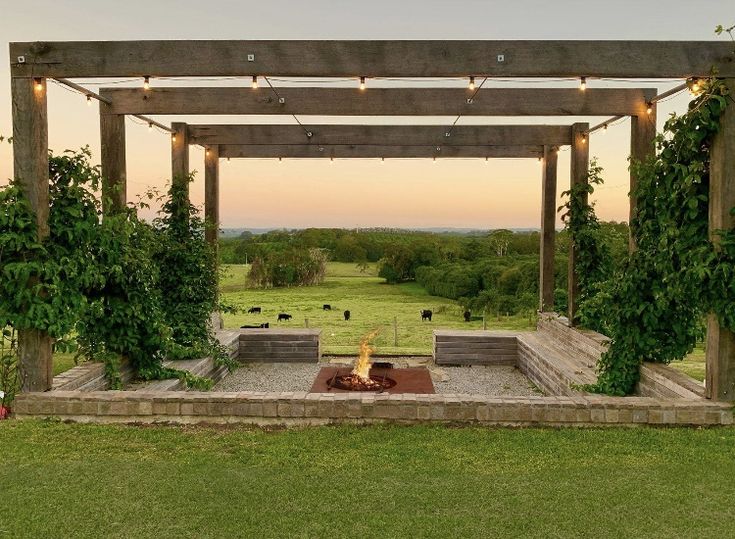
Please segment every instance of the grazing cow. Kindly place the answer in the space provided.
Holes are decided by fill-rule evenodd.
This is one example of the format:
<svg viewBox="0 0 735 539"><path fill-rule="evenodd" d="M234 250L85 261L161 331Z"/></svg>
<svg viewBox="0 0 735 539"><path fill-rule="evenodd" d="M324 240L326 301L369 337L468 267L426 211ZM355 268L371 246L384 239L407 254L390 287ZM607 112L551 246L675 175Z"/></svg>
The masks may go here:
<svg viewBox="0 0 735 539"><path fill-rule="evenodd" d="M468 310L466 310L463 315L464 317L465 322L470 322L471 320L471 312Z"/></svg>
<svg viewBox="0 0 735 539"><path fill-rule="evenodd" d="M269 323L266 322L266 323L250 325L246 325L240 326L240 329L265 329L269 328Z"/></svg>
<svg viewBox="0 0 735 539"><path fill-rule="evenodd" d="M285 313L279 313L278 316L277 320L278 322L283 321L288 321L292 319L292 315Z"/></svg>
<svg viewBox="0 0 735 539"><path fill-rule="evenodd" d="M261 307L252 307L246 311L250 314L258 313L259 315L261 312Z"/></svg>
<svg viewBox="0 0 735 539"><path fill-rule="evenodd" d="M421 312L420 310L422 322L423 321L428 320L428 321L432 321L433 312L430 310L422 310Z"/></svg>
<svg viewBox="0 0 735 539"><path fill-rule="evenodd" d="M326 311L331 311L332 307L330 306L332 305L326 304L323 305L323 310Z"/></svg>
<svg viewBox="0 0 735 539"><path fill-rule="evenodd" d="M345 310L343 314L344 315L344 319L345 321L349 321L351 316L351 314L349 310Z"/></svg>

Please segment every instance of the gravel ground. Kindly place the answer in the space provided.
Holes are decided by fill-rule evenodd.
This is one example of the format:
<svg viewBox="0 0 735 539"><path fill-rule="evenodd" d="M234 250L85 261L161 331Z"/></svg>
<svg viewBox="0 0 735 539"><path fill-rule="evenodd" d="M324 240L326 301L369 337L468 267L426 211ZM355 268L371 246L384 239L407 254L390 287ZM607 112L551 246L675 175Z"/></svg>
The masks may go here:
<svg viewBox="0 0 735 539"><path fill-rule="evenodd" d="M498 396L524 396L541 394L531 381L516 368L507 366L438 367L429 365L436 393L465 393ZM329 366L328 363L311 364L297 363L248 363L227 376L215 386L214 391L259 391L268 392L287 391L291 392L309 391L317 374L322 367ZM336 358L331 364L342 364L346 362Z"/></svg>

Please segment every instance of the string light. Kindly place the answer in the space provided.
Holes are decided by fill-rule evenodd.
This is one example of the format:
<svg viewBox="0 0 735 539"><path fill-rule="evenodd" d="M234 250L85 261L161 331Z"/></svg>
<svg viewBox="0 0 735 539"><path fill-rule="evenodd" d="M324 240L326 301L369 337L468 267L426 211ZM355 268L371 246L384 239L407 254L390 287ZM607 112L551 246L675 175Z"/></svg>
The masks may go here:
<svg viewBox="0 0 735 539"><path fill-rule="evenodd" d="M606 132L607 132L608 128L608 124L607 123L603 125L603 133Z"/></svg>
<svg viewBox="0 0 735 539"><path fill-rule="evenodd" d="M381 163L382 165L385 161L385 159L383 156L381 159Z"/></svg>
<svg viewBox="0 0 735 539"><path fill-rule="evenodd" d="M172 142L174 142L175 144L176 140L176 134L174 133L171 138L172 138Z"/></svg>
<svg viewBox="0 0 735 539"><path fill-rule="evenodd" d="M41 78L35 78L34 81L34 87L37 92L39 92L43 90L43 82Z"/></svg>
<svg viewBox="0 0 735 539"><path fill-rule="evenodd" d="M691 93L696 95L700 90L700 86L699 81L695 79L692 83L690 88L691 92Z"/></svg>
<svg viewBox="0 0 735 539"><path fill-rule="evenodd" d="M228 156L227 160L228 164L230 162L230 158Z"/></svg>
<svg viewBox="0 0 735 539"><path fill-rule="evenodd" d="M207 157L210 156L211 152L210 153L210 149L206 149L205 154Z"/></svg>
<svg viewBox="0 0 735 539"><path fill-rule="evenodd" d="M647 109L646 111L648 115L651 115L653 111L653 104L650 102L648 102L647 105Z"/></svg>
<svg viewBox="0 0 735 539"><path fill-rule="evenodd" d="M281 157L278 158L279 163L281 163L283 160L283 158Z"/></svg>
<svg viewBox="0 0 735 539"><path fill-rule="evenodd" d="M334 162L334 157L330 157L330 164L333 164Z"/></svg>
<svg viewBox="0 0 735 539"><path fill-rule="evenodd" d="M434 155L433 160L433 162L436 163L437 161L436 157Z"/></svg>
<svg viewBox="0 0 735 539"><path fill-rule="evenodd" d="M148 122L148 129L149 131L153 131L153 124L152 122Z"/></svg>
<svg viewBox="0 0 735 539"><path fill-rule="evenodd" d="M360 78L360 83L359 88L364 91L366 88L366 77L362 76Z"/></svg>
<svg viewBox="0 0 735 539"><path fill-rule="evenodd" d="M584 132L581 137L581 143L584 144L585 144L587 140L587 136Z"/></svg>
<svg viewBox="0 0 735 539"><path fill-rule="evenodd" d="M147 91L148 90L150 89L150 78L149 76L145 76L144 78L143 89Z"/></svg>
<svg viewBox="0 0 735 539"><path fill-rule="evenodd" d="M485 163L488 164L489 162L489 158L487 155L485 158Z"/></svg>
<svg viewBox="0 0 735 539"><path fill-rule="evenodd" d="M580 89L581 91L585 91L586 89L586 77L581 77L580 80Z"/></svg>
<svg viewBox="0 0 735 539"><path fill-rule="evenodd" d="M86 96L87 105L90 106L92 105L92 97L89 95Z"/></svg>
<svg viewBox="0 0 735 539"><path fill-rule="evenodd" d="M253 75L252 78L251 88L254 89L258 89L258 77L257 75Z"/></svg>
<svg viewBox="0 0 735 539"><path fill-rule="evenodd" d="M469 79L468 89L471 90L475 90L475 78L474 76L470 76Z"/></svg>

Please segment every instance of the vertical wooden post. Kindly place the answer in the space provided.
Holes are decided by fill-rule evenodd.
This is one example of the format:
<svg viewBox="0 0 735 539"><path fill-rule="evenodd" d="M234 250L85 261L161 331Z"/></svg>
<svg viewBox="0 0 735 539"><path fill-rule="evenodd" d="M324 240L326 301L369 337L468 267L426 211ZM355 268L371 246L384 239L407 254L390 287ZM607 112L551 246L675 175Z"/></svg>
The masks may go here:
<svg viewBox="0 0 735 539"><path fill-rule="evenodd" d="M540 296L539 309L542 312L554 310L554 267L556 208L557 184L557 150L549 146L544 146L544 151L542 167L542 193L541 216L540 259L540 271L539 292Z"/></svg>
<svg viewBox="0 0 735 539"><path fill-rule="evenodd" d="M634 195L637 185L637 178L633 167L633 163L638 162L644 162L651 156L655 154L656 116L657 109L655 103L649 104L645 102L641 102L640 107L640 113L636 116L631 116L631 150L630 157L631 161L630 172L630 186L629 199L630 203L629 216L630 233L629 242L629 251L635 250L635 244L632 226L633 219L637 208L637 199Z"/></svg>
<svg viewBox="0 0 735 539"><path fill-rule="evenodd" d="M220 221L219 218L219 146L208 147L205 151L205 199L204 203L206 227L205 234L206 239L216 252L217 246L218 234Z"/></svg>
<svg viewBox="0 0 735 539"><path fill-rule="evenodd" d="M174 122L170 125L174 131L172 135L172 182L181 182L185 183L188 194L189 178L189 145L187 123Z"/></svg>
<svg viewBox="0 0 735 539"><path fill-rule="evenodd" d="M14 176L18 180L35 214L38 237L42 239L48 237L49 191L48 134L46 83L46 79L18 78L11 79L13 131ZM45 332L34 329L28 329L19 331L19 362L22 384L22 391L46 391L52 387L52 348L53 340ZM41 88L36 89L37 83Z"/></svg>
<svg viewBox="0 0 735 539"><path fill-rule="evenodd" d="M394 343L394 347L398 347L398 330L397 317L394 317L393 322L393 329Z"/></svg>
<svg viewBox="0 0 735 539"><path fill-rule="evenodd" d="M589 148L587 132L589 128L589 123L576 123L571 126L572 132L571 161L570 170L570 187L587 183L589 167ZM568 271L568 315L570 323L574 325L577 314L579 295L578 277L575 270L579 252L577 246L570 242L569 264ZM587 202L586 195L583 202Z"/></svg>
<svg viewBox="0 0 735 539"><path fill-rule="evenodd" d="M709 227L711 240L718 246L720 238L716 231L735 228L735 217L730 212L735 205L735 111L728 107L720 120L720 132L715 136L711 149L709 203ZM708 317L706 354L706 397L719 401L735 401L735 333L720 325L716 315L711 313ZM735 79L726 79L725 83L728 87L731 95L735 95Z"/></svg>
<svg viewBox="0 0 735 539"><path fill-rule="evenodd" d="M100 103L101 168L102 182L102 202L103 214L107 215L124 209L127 201L126 180L126 152L125 115L109 114L110 106L103 102Z"/></svg>

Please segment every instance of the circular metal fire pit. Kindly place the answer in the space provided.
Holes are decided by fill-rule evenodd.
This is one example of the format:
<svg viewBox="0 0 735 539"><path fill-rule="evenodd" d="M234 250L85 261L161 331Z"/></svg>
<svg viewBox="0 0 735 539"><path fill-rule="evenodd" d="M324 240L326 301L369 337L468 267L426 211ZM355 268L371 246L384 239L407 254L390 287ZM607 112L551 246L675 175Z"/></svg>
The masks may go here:
<svg viewBox="0 0 735 539"><path fill-rule="evenodd" d="M386 376L376 375L371 375L369 380L365 380L352 373L347 375L335 375L328 383L328 387L338 389L349 391L377 391L381 392L396 386L396 381Z"/></svg>

